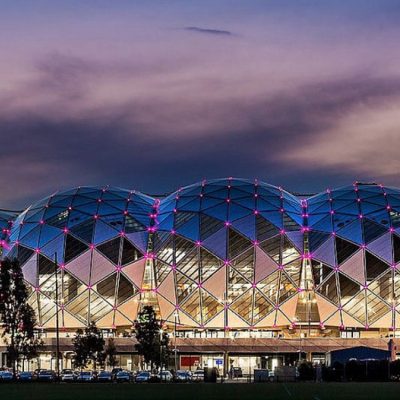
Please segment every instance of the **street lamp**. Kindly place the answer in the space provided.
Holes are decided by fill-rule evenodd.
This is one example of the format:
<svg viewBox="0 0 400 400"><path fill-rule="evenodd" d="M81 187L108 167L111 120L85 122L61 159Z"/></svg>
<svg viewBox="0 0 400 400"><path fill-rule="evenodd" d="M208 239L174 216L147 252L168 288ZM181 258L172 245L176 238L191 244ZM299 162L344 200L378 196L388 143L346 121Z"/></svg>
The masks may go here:
<svg viewBox="0 0 400 400"><path fill-rule="evenodd" d="M59 306L58 302L59 298L58 291L58 267L57 252L55 252L54 257L55 279L55 283L56 299L55 304L56 302L56 360L57 366L56 364L57 379L59 382L60 378L60 374L59 361L60 363L59 357L60 353L59 332Z"/></svg>
<svg viewBox="0 0 400 400"><path fill-rule="evenodd" d="M176 339L177 333L177 323L178 313L176 310L174 313L174 346L175 364L175 374L178 368L177 365L177 343Z"/></svg>

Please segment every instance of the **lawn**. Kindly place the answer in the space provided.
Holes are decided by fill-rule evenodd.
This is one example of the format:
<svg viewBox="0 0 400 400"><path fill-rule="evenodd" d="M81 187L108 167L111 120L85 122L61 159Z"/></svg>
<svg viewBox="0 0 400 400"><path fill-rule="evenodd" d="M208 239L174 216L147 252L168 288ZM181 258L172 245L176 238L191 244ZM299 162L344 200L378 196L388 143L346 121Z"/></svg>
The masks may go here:
<svg viewBox="0 0 400 400"><path fill-rule="evenodd" d="M164 400L168 399L175 400L226 400L247 399L256 400L261 399L266 400L301 399L314 400L347 399L351 400L364 399L382 399L386 400L399 399L400 391L400 383L323 383L317 384L311 383L249 384L229 383L219 384L104 384L49 384L43 383L21 384L4 384L0 384L0 394L2 399L9 400L19 399L26 400L78 400L82 399L93 400L123 400L127 399Z"/></svg>

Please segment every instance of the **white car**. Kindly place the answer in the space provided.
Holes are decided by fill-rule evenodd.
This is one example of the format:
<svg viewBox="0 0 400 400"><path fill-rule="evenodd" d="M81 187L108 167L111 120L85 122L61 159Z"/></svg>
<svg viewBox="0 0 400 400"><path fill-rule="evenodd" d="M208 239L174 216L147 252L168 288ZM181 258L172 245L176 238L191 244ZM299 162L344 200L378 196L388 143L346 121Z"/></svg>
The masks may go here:
<svg viewBox="0 0 400 400"><path fill-rule="evenodd" d="M204 370L197 370L193 372L192 377L192 381L204 381Z"/></svg>
<svg viewBox="0 0 400 400"><path fill-rule="evenodd" d="M164 382L168 382L173 380L173 376L171 372L167 370L165 371L163 371L156 376L160 379L160 380Z"/></svg>

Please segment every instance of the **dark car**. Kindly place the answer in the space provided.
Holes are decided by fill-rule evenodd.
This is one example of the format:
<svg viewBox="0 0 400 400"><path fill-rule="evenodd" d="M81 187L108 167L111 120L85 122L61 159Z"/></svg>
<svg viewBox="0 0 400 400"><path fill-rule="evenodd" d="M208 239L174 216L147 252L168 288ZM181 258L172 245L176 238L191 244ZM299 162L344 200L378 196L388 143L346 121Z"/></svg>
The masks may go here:
<svg viewBox="0 0 400 400"><path fill-rule="evenodd" d="M115 380L116 378L117 373L123 371L123 369L118 367L119 368L113 368L111 372L112 375L112 379Z"/></svg>
<svg viewBox="0 0 400 400"><path fill-rule="evenodd" d="M141 371L136 375L135 380L136 383L148 382L149 381L151 377L151 373L147 371Z"/></svg>
<svg viewBox="0 0 400 400"><path fill-rule="evenodd" d="M55 374L53 371L49 370L40 370L37 376L37 380L40 382L53 382L55 379Z"/></svg>
<svg viewBox="0 0 400 400"><path fill-rule="evenodd" d="M20 372L18 375L18 381L23 382L31 382L33 379L33 374L32 372L24 371L25 372Z"/></svg>
<svg viewBox="0 0 400 400"><path fill-rule="evenodd" d="M7 370L4 370L0 371L0 381L5 382L12 381L14 377L12 372Z"/></svg>
<svg viewBox="0 0 400 400"><path fill-rule="evenodd" d="M119 372L116 375L116 381L119 383L127 382L131 382L132 380L132 376L131 372L124 370Z"/></svg>
<svg viewBox="0 0 400 400"><path fill-rule="evenodd" d="M175 377L175 381L180 382L189 382L191 379L191 375L190 371L184 370L178 370L176 373Z"/></svg>
<svg viewBox="0 0 400 400"><path fill-rule="evenodd" d="M77 378L77 381L80 382L93 382L95 379L95 374L91 371L83 371L81 372L80 372Z"/></svg>
<svg viewBox="0 0 400 400"><path fill-rule="evenodd" d="M112 377L112 373L108 371L102 371L98 374L97 378L98 382L112 382L113 378Z"/></svg>

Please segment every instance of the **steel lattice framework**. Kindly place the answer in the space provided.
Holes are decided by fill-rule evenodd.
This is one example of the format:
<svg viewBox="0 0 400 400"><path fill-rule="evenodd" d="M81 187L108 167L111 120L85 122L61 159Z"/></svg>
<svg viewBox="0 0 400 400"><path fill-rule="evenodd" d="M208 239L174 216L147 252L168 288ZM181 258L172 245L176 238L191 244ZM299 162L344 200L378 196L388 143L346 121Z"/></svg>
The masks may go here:
<svg viewBox="0 0 400 400"><path fill-rule="evenodd" d="M7 236L6 256L18 258L31 291L29 302L37 312L40 326L53 328L56 309L54 253L58 255L59 299L63 327L73 329L95 320L100 327L130 326L144 298L150 298L165 321L177 322L183 327L230 329L288 327L307 322L326 327L393 328L398 325L400 285L400 190L373 184L356 184L322 193L306 199L299 198L277 187L260 182L231 178L200 182L184 188L162 199L155 199L140 193L117 188L82 187L57 193L31 206L15 219L10 230L7 218L0 218L3 235Z"/></svg>

